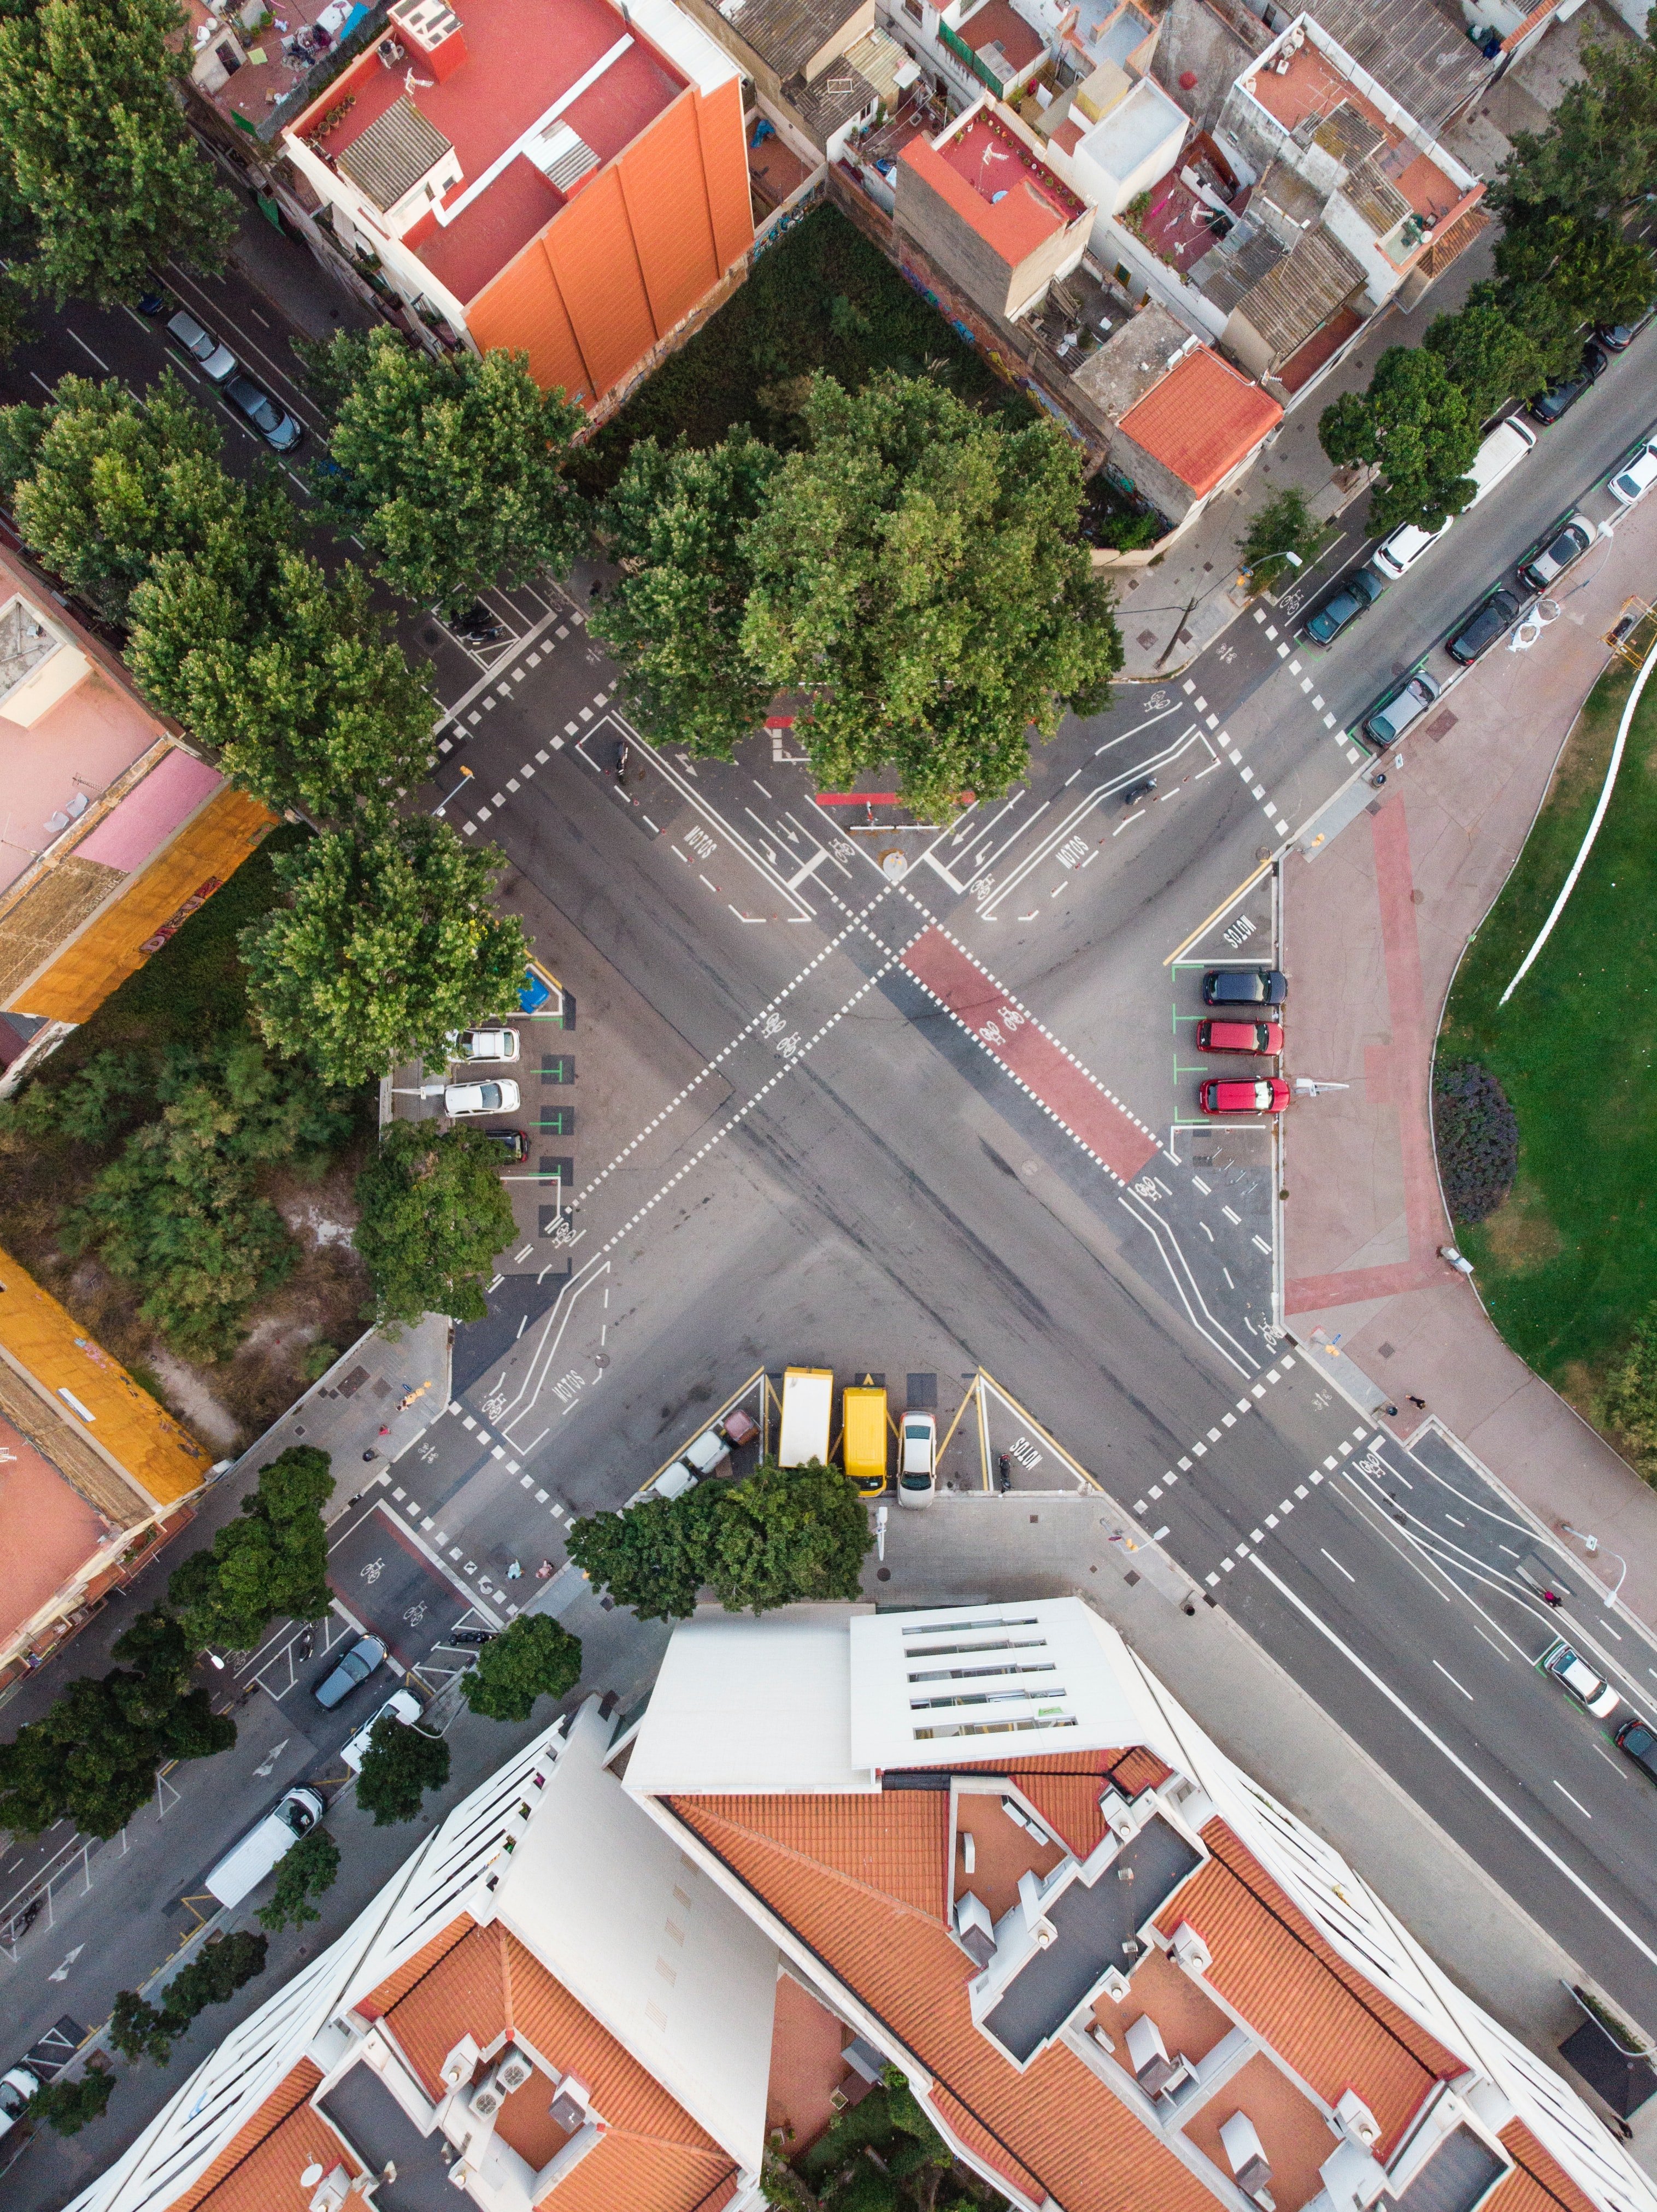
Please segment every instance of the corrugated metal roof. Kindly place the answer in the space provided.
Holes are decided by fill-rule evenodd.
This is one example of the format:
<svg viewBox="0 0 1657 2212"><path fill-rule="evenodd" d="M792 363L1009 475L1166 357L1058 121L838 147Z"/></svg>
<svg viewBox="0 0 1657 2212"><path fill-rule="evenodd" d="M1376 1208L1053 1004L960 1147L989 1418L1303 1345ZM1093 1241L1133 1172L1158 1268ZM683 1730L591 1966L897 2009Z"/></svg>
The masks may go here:
<svg viewBox="0 0 1657 2212"><path fill-rule="evenodd" d="M1470 41L1459 12L1453 15L1431 0L1313 0L1307 12L1417 120L1433 130L1459 111L1493 75L1496 67Z"/></svg>
<svg viewBox="0 0 1657 2212"><path fill-rule="evenodd" d="M740 0L740 5L720 10L740 37L783 79L795 74L825 46L830 45L860 10L861 0Z"/></svg>
<svg viewBox="0 0 1657 2212"><path fill-rule="evenodd" d="M422 112L405 94L336 155L338 167L382 210L391 210L452 150L450 140Z"/></svg>
<svg viewBox="0 0 1657 2212"><path fill-rule="evenodd" d="M1355 257L1327 230L1320 227L1306 234L1290 253L1276 262L1237 304L1270 349L1276 363L1288 357L1331 316L1364 281L1363 271Z"/></svg>

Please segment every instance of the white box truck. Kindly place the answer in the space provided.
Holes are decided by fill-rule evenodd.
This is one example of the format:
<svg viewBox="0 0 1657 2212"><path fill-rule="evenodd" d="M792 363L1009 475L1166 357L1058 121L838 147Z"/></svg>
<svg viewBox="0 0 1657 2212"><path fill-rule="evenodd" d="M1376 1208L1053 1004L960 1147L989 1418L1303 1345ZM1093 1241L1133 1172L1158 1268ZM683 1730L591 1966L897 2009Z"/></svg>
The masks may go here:
<svg viewBox="0 0 1657 2212"><path fill-rule="evenodd" d="M207 1875L204 1887L225 1907L240 1904L325 1814L325 1802L316 1791L301 1785L287 1791L277 1808L247 1834Z"/></svg>
<svg viewBox="0 0 1657 2212"><path fill-rule="evenodd" d="M827 1462L830 1446L834 1380L832 1370L789 1367L784 1373L777 1462L783 1468L798 1467L813 1461Z"/></svg>

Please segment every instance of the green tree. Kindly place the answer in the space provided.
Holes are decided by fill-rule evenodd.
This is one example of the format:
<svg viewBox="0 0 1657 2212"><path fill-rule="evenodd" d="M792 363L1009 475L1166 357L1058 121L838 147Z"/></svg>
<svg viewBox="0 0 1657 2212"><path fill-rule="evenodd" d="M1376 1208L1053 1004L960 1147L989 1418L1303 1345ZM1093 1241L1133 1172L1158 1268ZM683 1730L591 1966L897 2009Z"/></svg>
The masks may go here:
<svg viewBox="0 0 1657 2212"><path fill-rule="evenodd" d="M567 1539L570 1556L590 1580L645 1619L680 1619L692 1613L700 1589L710 1584L728 1610L763 1610L797 1601L855 1597L860 1592L862 1564L874 1542L865 1504L840 1470L815 1462L789 1471L763 1460L743 1483L707 1482L673 1500L647 1499L621 1513L600 1513L573 1522Z"/></svg>
<svg viewBox="0 0 1657 2212"><path fill-rule="evenodd" d="M1648 248L1626 235L1618 222L1556 213L1515 223L1500 240L1494 256L1500 279L1509 287L1542 284L1557 304L1558 316L1574 330L1583 322L1611 327L1637 321L1650 307L1657 288L1657 276Z"/></svg>
<svg viewBox="0 0 1657 2212"><path fill-rule="evenodd" d="M1301 489L1290 486L1269 498L1252 516L1237 545L1252 590L1270 590L1286 576L1310 563L1323 535L1323 526L1313 519Z"/></svg>
<svg viewBox="0 0 1657 2212"><path fill-rule="evenodd" d="M1464 392L1471 415L1482 424L1514 398L1528 398L1539 390L1546 379L1543 361L1529 335L1511 320L1501 304L1496 286L1487 282L1474 286L1460 312L1440 316L1428 328L1422 343L1440 358L1448 379Z"/></svg>
<svg viewBox="0 0 1657 2212"><path fill-rule="evenodd" d="M630 1607L643 1620L677 1620L690 1616L708 1577L716 1486L704 1484L677 1499L648 1498L622 1512L600 1512L571 1522L567 1538L568 1555L593 1583L606 1590L616 1604Z"/></svg>
<svg viewBox="0 0 1657 2212"><path fill-rule="evenodd" d="M46 564L107 614L120 618L132 589L148 575L153 558L172 550L241 578L247 592L258 592L275 550L291 540L293 512L267 471L241 485L222 467L220 431L168 368L141 398L119 383L64 374L45 405L21 404L0 410L0 494L14 509L21 535ZM9 26L0 16L0 46Z"/></svg>
<svg viewBox="0 0 1657 2212"><path fill-rule="evenodd" d="M109 2101L115 2082L114 2074L90 2065L79 2079L70 2081L60 2076L42 2087L28 2100L25 2116L32 2121L46 2123L63 2136L77 2136L87 2125L102 2117Z"/></svg>
<svg viewBox="0 0 1657 2212"><path fill-rule="evenodd" d="M236 1731L229 1717L213 1714L206 1691L189 1686L197 1650L169 1613L155 1607L137 1617L112 1648L123 1664L97 1680L83 1676L70 1683L40 1721L26 1724L9 1744L0 1745L0 1824L19 1833L36 1834L66 1817L83 1833L112 1837L150 1798L159 1768L168 1761L212 1755L234 1743Z"/></svg>
<svg viewBox="0 0 1657 2212"><path fill-rule="evenodd" d="M1392 347L1380 356L1366 393L1346 393L1323 411L1318 432L1327 457L1337 466L1380 465L1380 477L1371 495L1368 526L1373 535L1384 536L1409 523L1429 532L1468 505L1475 488L1466 472L1479 447L1479 421L1462 388L1450 380L1440 354L1426 348Z"/></svg>
<svg viewBox="0 0 1657 2212"><path fill-rule="evenodd" d="M123 1989L115 1995L109 2026L109 2039L115 2050L134 2064L147 2057L160 2067L169 2063L174 2039L164 2024L162 2013L137 1992Z"/></svg>
<svg viewBox="0 0 1657 2212"><path fill-rule="evenodd" d="M340 1858L340 1850L326 1828L318 1826L303 1837L280 1861L271 1899L256 1914L262 1925L272 1932L319 1920L321 1916L311 1900L329 1890L337 1878Z"/></svg>
<svg viewBox="0 0 1657 2212"><path fill-rule="evenodd" d="M364 540L393 587L417 603L460 609L489 583L526 581L545 566L564 574L588 542L588 514L563 474L576 434L585 424L584 413L558 390L542 392L530 374L527 354L493 348L480 356L464 348L440 361L383 326L364 335L340 332L325 354L312 353L335 404L328 445L333 468L312 471L318 499Z"/></svg>
<svg viewBox="0 0 1657 2212"><path fill-rule="evenodd" d="M785 459L743 541L753 577L743 629L744 649L775 685L808 688L813 703L795 725L819 783L844 789L864 769L895 765L905 803L929 819L947 818L967 792L998 796L1028 770L1030 726L1051 738L1065 708L1087 714L1101 709L1123 655L1110 592L1076 535L1084 489L1077 450L1045 422L1010 431L984 418L934 382L885 374L855 394L818 375L803 409L807 443Z"/></svg>
<svg viewBox="0 0 1657 2212"><path fill-rule="evenodd" d="M195 1957L176 1972L165 1989L159 2016L162 2030L173 2039L185 2033L197 2016L210 2006L228 2002L236 1990L265 1970L269 1939L264 1935L241 1930L210 1938Z"/></svg>
<svg viewBox="0 0 1657 2212"><path fill-rule="evenodd" d="M1600 1395L1599 1417L1624 1441L1643 1473L1657 1469L1657 1304L1653 1304L1636 1324L1630 1344L1608 1376Z"/></svg>
<svg viewBox="0 0 1657 2212"><path fill-rule="evenodd" d="M373 1814L375 1826L387 1826L411 1820L418 1814L424 1791L443 1788L449 1777L450 1756L448 1743L387 1715L375 1723L359 1774L356 1792L358 1804Z"/></svg>
<svg viewBox="0 0 1657 2212"><path fill-rule="evenodd" d="M480 1653L476 1668L463 1676L463 1691L472 1711L502 1722L527 1722L539 1697L564 1698L579 1681L582 1662L582 1642L546 1614L522 1614Z"/></svg>
<svg viewBox="0 0 1657 2212"><path fill-rule="evenodd" d="M335 1489L328 1454L308 1444L291 1444L261 1470L256 1487L241 1499L241 1516L217 1530L211 1547L192 1553L169 1577L168 1601L176 1611L182 1632L195 1650L213 1644L234 1650L254 1649L273 1618L311 1621L323 1618L332 1600L326 1580L326 1531L320 1512Z"/></svg>
<svg viewBox="0 0 1657 2212"><path fill-rule="evenodd" d="M338 820L420 782L430 763L435 702L427 678L414 672L375 607L366 574L348 562L332 577L308 553L278 548L262 574L248 568L233 534L219 550L230 557L208 559L194 550L161 552L131 595L129 664L151 701L216 750L223 772L275 810L299 809L314 820Z"/></svg>
<svg viewBox="0 0 1657 2212"><path fill-rule="evenodd" d="M762 1611L798 1601L851 1599L860 1595L862 1562L874 1542L868 1510L855 1486L839 1469L814 1462L788 1470L762 1460L745 1481L719 1487L706 1576L726 1609Z"/></svg>
<svg viewBox="0 0 1657 2212"><path fill-rule="evenodd" d="M495 911L491 891L504 861L494 848L469 849L447 823L423 816L406 819L375 811L349 832L328 832L273 863L289 901L241 935L253 1015L265 1038L277 1051L303 1060L328 1084L359 1084L417 1054L436 1065L446 1060L449 1035L515 998L527 958L521 924Z"/></svg>
<svg viewBox="0 0 1657 2212"><path fill-rule="evenodd" d="M1613 215L1657 182L1657 53L1648 35L1645 40L1619 38L1609 46L1586 40L1578 52L1583 75L1564 90L1545 132L1515 134L1510 155L1491 187L1487 202L1511 231L1539 216L1561 214L1593 217Z"/></svg>
<svg viewBox="0 0 1657 2212"><path fill-rule="evenodd" d="M753 576L743 547L783 456L743 432L710 452L693 451L682 442L664 452L653 439L637 442L604 511L602 529L624 576L589 615L589 629L611 651L622 670L630 712L647 735L683 745L698 754L727 758L763 721L776 688L743 643L743 627Z"/></svg>
<svg viewBox="0 0 1657 2212"><path fill-rule="evenodd" d="M413 1323L429 1311L472 1322L486 1316L485 1285L495 1256L515 1235L514 1212L500 1179L501 1149L480 1131L463 1125L440 1133L428 1122L393 1121L355 1186L361 1216L353 1241L372 1278L375 1324Z"/></svg>
<svg viewBox="0 0 1657 2212"><path fill-rule="evenodd" d="M74 297L108 301L137 297L151 269L178 255L210 269L219 266L235 227L235 203L216 184L211 163L187 131L174 86L190 72L191 56L173 0L45 0L45 4L9 8L0 20L0 153L9 196L27 212L33 233L32 252L21 266L23 280L63 305Z"/></svg>
<svg viewBox="0 0 1657 2212"><path fill-rule="evenodd" d="M255 1170L262 1164L337 1141L349 1123L338 1104L295 1071L274 1069L253 1040L241 1037L207 1054L174 1050L166 1057L155 1089L162 1110L130 1136L120 1156L99 1173L86 1200L64 1215L60 1232L72 1254L95 1248L113 1275L143 1286L140 1311L177 1349L191 1356L219 1358L232 1352L244 1333L247 1311L258 1295L284 1278L293 1264L294 1244L277 1212L255 1188Z"/></svg>

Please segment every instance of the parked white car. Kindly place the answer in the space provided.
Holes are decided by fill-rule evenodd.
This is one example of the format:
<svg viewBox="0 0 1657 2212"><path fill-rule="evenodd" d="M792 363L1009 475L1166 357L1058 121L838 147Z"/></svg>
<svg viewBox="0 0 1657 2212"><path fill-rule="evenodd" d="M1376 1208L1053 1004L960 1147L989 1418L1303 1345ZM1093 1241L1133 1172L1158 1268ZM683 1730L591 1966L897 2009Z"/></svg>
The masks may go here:
<svg viewBox="0 0 1657 2212"><path fill-rule="evenodd" d="M1630 507L1638 502L1657 481L1657 439L1648 439L1623 467L1609 480L1608 488L1612 496L1623 506Z"/></svg>
<svg viewBox="0 0 1657 2212"><path fill-rule="evenodd" d="M521 1104L520 1087L515 1080L499 1080L447 1085L443 1092L443 1111L450 1116L481 1115L516 1111Z"/></svg>
<svg viewBox="0 0 1657 2212"><path fill-rule="evenodd" d="M403 1724L411 1725L419 1718L423 1708L418 1698L407 1688L399 1688L381 1705L367 1722L343 1747L340 1756L347 1767L354 1773L360 1772L375 1725L383 1717L389 1716Z"/></svg>
<svg viewBox="0 0 1657 2212"><path fill-rule="evenodd" d="M0 2137L9 2132L22 2116L30 2100L44 2084L28 2066L20 2062L0 2076Z"/></svg>
<svg viewBox="0 0 1657 2212"><path fill-rule="evenodd" d="M458 1061L507 1064L515 1062L520 1058L521 1042L518 1031L504 1026L484 1026L450 1034L450 1058Z"/></svg>
<svg viewBox="0 0 1657 2212"><path fill-rule="evenodd" d="M937 1434L935 1416L929 1412L910 1409L903 1414L900 1431L899 1501L901 1506L921 1507L929 1504L935 1492Z"/></svg>

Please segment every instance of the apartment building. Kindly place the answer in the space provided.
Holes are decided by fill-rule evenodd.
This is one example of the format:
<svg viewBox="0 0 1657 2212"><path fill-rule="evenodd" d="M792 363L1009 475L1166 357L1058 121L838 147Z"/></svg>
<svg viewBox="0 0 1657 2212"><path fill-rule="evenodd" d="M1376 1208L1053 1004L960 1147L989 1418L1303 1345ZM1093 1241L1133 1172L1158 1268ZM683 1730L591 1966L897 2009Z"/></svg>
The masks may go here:
<svg viewBox="0 0 1657 2212"><path fill-rule="evenodd" d="M38 1664L190 1517L190 1500L210 1477L208 1454L9 1254L0 1249L0 1686Z"/></svg>
<svg viewBox="0 0 1657 2212"><path fill-rule="evenodd" d="M393 0L392 6L300 0L253 43L242 15L192 0L196 21L192 91L203 126L271 195L269 211L297 228L351 286L430 348L522 349L542 386L561 386L600 421L743 281L753 241L739 66L673 0L462 0L463 15L441 0Z"/></svg>
<svg viewBox="0 0 1657 2212"><path fill-rule="evenodd" d="M340 2212L353 2193L391 2212L454 2203L445 2185L483 2207L742 2212L759 2203L765 2136L793 2160L893 2065L954 2157L1024 2212L1654 2212L1657 2191L1569 2086L1451 1984L1352 1869L1221 1753L1081 1600L1045 1600L908 1613L823 1605L757 1620L705 1612L677 1629L643 1718L618 1730L598 1699L551 1729L450 1814L349 1933L232 2033L73 2212Z"/></svg>
<svg viewBox="0 0 1657 2212"><path fill-rule="evenodd" d="M8 1092L222 884L275 823L268 810L231 786L141 702L119 659L18 556L0 546L0 713L8 772L0 842L0 1096Z"/></svg>

